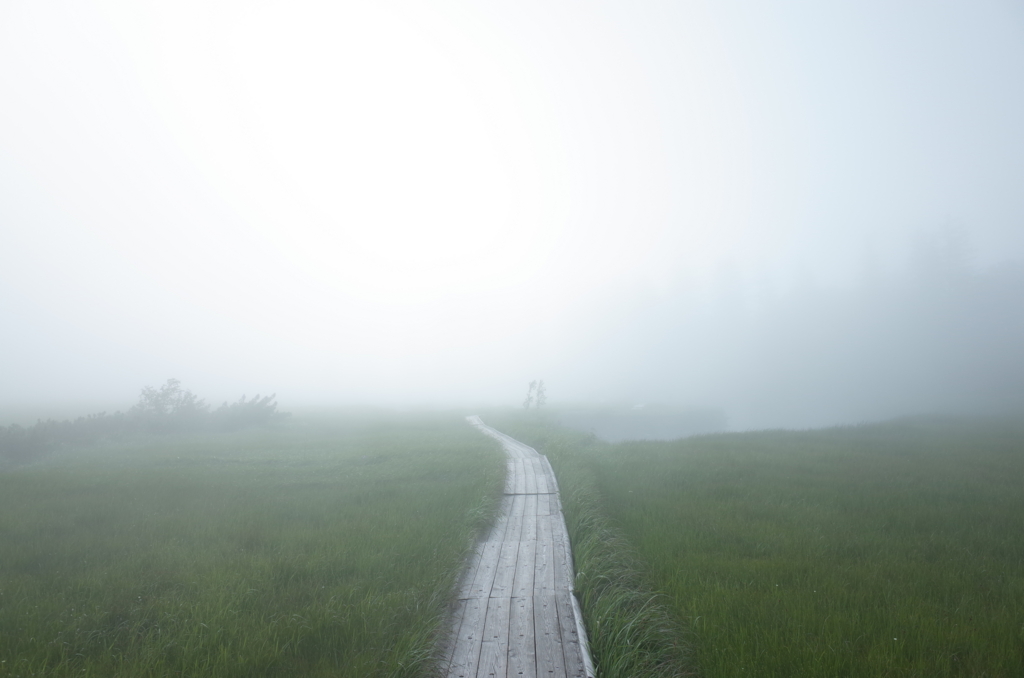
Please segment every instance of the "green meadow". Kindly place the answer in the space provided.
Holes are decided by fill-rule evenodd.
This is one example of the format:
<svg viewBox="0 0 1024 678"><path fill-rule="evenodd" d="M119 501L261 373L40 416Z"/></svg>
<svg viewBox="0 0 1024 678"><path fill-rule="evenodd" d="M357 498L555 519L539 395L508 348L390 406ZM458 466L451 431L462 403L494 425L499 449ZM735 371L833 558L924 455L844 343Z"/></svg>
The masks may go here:
<svg viewBox="0 0 1024 678"><path fill-rule="evenodd" d="M427 674L436 634L444 622L450 592L474 533L488 518L501 491L504 468L500 448L455 416L383 416L297 419L276 428L233 433L153 437L65 451L37 463L0 472L0 676L240 676L409 676Z"/></svg>
<svg viewBox="0 0 1024 678"><path fill-rule="evenodd" d="M667 442L629 442L612 445L535 420L510 418L503 422L510 432L550 455L564 493L579 495L565 504L574 546L593 540L596 523L628 550L633 587L663 594L650 599L646 614L671 618L661 626L673 636L639 638L639 643L620 642L621 629L604 639L599 610L602 582L594 582L577 555L577 583L591 609L585 610L598 664L662 665L662 675L700 674L708 678L820 676L1024 677L1024 427L1012 421L911 420L813 431L779 431L712 435ZM649 675L617 669L603 676Z"/></svg>
<svg viewBox="0 0 1024 678"><path fill-rule="evenodd" d="M437 634L443 629L451 591L473 537L492 515L505 472L501 449L456 415L383 415L298 418L272 428L196 435L156 435L63 451L35 463L0 471L0 676L430 676ZM772 431L608 444L540 417L487 413L483 420L547 453L558 475L577 568L576 582L600 678L652 677L933 676L1024 676L1024 426L1007 420L913 420L812 431Z"/></svg>

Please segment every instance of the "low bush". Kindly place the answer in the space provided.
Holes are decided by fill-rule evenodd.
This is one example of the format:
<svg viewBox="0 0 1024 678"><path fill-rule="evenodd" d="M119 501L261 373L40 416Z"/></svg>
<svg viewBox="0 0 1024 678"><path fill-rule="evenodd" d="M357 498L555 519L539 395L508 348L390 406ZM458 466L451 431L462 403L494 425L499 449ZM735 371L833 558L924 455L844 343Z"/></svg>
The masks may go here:
<svg viewBox="0 0 1024 678"><path fill-rule="evenodd" d="M239 401L230 404L226 402L214 410L191 391L182 388L178 380L170 379L159 388L145 387L142 391L138 403L127 411L110 414L103 412L71 420L46 420L27 427L12 425L0 428L0 461L9 464L25 463L55 449L67 446L88 445L136 434L187 432L226 431L268 424L286 418L289 414L277 412L276 394L248 399L243 395Z"/></svg>

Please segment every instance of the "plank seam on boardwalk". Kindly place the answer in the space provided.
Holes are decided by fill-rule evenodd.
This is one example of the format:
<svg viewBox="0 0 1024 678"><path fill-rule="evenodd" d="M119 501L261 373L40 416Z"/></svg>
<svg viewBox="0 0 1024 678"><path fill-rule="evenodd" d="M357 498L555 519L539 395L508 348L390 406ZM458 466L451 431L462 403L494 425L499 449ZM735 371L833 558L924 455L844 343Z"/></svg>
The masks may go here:
<svg viewBox="0 0 1024 678"><path fill-rule="evenodd" d="M594 672L578 602L573 591L573 561L556 480L548 459L532 448L484 424L476 415L466 419L483 433L500 441L507 456L505 490L494 525L475 547L457 589L457 599L452 608L450 631L443 648L441 672L449 678L594 678Z"/></svg>

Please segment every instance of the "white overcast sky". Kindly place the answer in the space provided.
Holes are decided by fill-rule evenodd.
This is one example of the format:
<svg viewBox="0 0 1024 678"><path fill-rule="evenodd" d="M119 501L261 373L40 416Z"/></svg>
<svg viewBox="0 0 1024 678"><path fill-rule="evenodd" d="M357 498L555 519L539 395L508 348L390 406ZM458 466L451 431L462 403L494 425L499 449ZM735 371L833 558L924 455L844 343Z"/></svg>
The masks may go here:
<svg viewBox="0 0 1024 678"><path fill-rule="evenodd" d="M519 402L527 380L546 376L553 398L645 398L642 378L619 395L620 378L601 381L602 369L643 347L618 337L616 326L634 321L637 303L696 298L725 279L778 290L806 283L855 288L867 262L898 271L921 234L951 228L969 240L970 265L983 270L1024 256L1024 4L1010 1L706 2L403 2L6 0L0 4L0 406L89 401L130 405L140 387L174 377L212 399L276 390L284 402L450 403ZM662 383L654 395L672 399Z"/></svg>

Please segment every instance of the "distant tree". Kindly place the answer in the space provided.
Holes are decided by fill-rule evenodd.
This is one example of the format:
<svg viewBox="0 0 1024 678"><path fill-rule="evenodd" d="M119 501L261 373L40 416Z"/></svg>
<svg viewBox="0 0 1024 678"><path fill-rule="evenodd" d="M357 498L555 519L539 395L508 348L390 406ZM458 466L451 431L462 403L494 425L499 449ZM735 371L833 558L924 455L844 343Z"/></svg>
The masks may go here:
<svg viewBox="0 0 1024 678"><path fill-rule="evenodd" d="M159 388L145 387L142 391L138 402L128 413L129 418L144 429L159 431L201 427L209 413L209 407L204 400L199 398L191 391L181 388L180 381L172 378Z"/></svg>
<svg viewBox="0 0 1024 678"><path fill-rule="evenodd" d="M182 389L179 380L171 378L167 380L165 384L158 389L148 386L143 388L139 401L130 411L130 413L149 417L186 416L195 415L207 412L209 407L204 400L199 398L189 390Z"/></svg>
<svg viewBox="0 0 1024 678"><path fill-rule="evenodd" d="M280 419L290 416L286 413L276 412L277 405L275 401L276 394L264 397L258 394L252 399L248 401L244 395L239 401L230 404L226 402L211 414L218 426L230 429L253 425L264 424L274 420Z"/></svg>
<svg viewBox="0 0 1024 678"><path fill-rule="evenodd" d="M91 444L101 440L142 433L164 433L221 429L233 429L270 423L288 417L287 413L277 412L276 395L248 399L244 396L236 403L225 403L213 413L203 399L183 388L177 379L168 379L160 388L146 387L141 392L138 403L126 412L101 413L66 421L45 420L28 427L13 425L0 428L0 466L11 463L23 463L59 447Z"/></svg>
<svg viewBox="0 0 1024 678"><path fill-rule="evenodd" d="M539 380L536 391L536 407L538 410L545 405L547 400L546 391L545 385L543 380Z"/></svg>
<svg viewBox="0 0 1024 678"><path fill-rule="evenodd" d="M529 383L527 396L523 404L524 410L529 410L534 401L534 394L537 387L537 381L535 380Z"/></svg>

